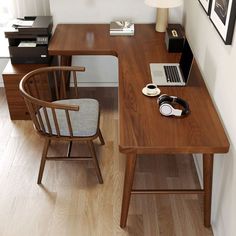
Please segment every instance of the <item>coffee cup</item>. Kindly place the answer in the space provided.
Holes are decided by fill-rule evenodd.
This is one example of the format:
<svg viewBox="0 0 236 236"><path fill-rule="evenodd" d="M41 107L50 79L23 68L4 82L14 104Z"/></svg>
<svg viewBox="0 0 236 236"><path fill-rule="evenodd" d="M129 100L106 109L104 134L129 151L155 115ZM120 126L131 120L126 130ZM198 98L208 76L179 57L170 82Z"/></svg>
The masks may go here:
<svg viewBox="0 0 236 236"><path fill-rule="evenodd" d="M148 84L146 86L146 93L149 95L153 95L157 93L158 91L158 89L156 85L152 83Z"/></svg>

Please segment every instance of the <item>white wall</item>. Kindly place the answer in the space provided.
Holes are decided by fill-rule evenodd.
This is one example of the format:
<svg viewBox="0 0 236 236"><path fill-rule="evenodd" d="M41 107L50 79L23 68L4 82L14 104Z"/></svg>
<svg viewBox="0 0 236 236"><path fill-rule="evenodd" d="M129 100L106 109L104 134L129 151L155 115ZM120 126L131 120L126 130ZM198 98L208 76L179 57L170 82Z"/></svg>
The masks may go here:
<svg viewBox="0 0 236 236"><path fill-rule="evenodd" d="M235 236L236 234L235 222L236 216L236 163L236 153L235 149L236 143L236 112L235 105L236 83L236 75L235 71L236 67L236 31L233 40L232 45L228 46L225 45L204 11L201 7L197 0L185 0L184 15L185 28L187 37L194 52L195 57L217 109L223 123L231 145L229 154L216 155L214 166L213 189L212 220L212 224L215 236ZM202 176L202 170L201 166L202 162L199 156L196 161Z"/></svg>
<svg viewBox="0 0 236 236"><path fill-rule="evenodd" d="M144 4L144 0L128 0L124 1L116 0L108 1L110 0L72 0L68 1L62 0L50 0L50 5L51 13L53 17L54 27L59 23L108 23L113 20L122 19L129 19L136 23L140 23L155 22L156 12L154 8L149 7ZM73 65L80 65L86 67L86 71L82 76L82 86L117 86L118 78L118 61L115 57L109 56L96 57L92 56L74 56L72 62ZM180 6L179 8L171 9L169 16L169 21L177 23L182 22L182 9ZM3 86L1 75L6 63L6 59L0 59L0 87Z"/></svg>
<svg viewBox="0 0 236 236"><path fill-rule="evenodd" d="M124 19L131 20L135 23L146 23L155 22L156 16L156 9L149 7L144 4L144 0L98 0L72 0L68 1L62 0L50 0L50 7L53 18L54 26L59 23L110 23L110 21L115 20ZM117 86L118 78L118 62L116 58L109 56L110 57L79 56L74 56L72 62L73 65L86 66L86 71L83 75L82 82L84 86ZM179 8L171 9L169 16L169 21L177 23L182 22L182 9L180 6Z"/></svg>
<svg viewBox="0 0 236 236"><path fill-rule="evenodd" d="M0 58L0 87L4 87L2 76L2 73L9 60L9 58Z"/></svg>
<svg viewBox="0 0 236 236"><path fill-rule="evenodd" d="M110 21L120 19L129 19L136 23L141 23L154 22L156 13L155 9L147 6L144 4L144 0L93 0L72 0L68 1L62 0L50 0L50 7L53 18L55 24L60 23L110 23ZM182 8L176 8L170 10L170 21L175 22L181 22L181 16Z"/></svg>
<svg viewBox="0 0 236 236"><path fill-rule="evenodd" d="M8 42L9 41L5 38L3 30L2 30L0 26L0 87L4 87L2 76L2 73L9 59Z"/></svg>

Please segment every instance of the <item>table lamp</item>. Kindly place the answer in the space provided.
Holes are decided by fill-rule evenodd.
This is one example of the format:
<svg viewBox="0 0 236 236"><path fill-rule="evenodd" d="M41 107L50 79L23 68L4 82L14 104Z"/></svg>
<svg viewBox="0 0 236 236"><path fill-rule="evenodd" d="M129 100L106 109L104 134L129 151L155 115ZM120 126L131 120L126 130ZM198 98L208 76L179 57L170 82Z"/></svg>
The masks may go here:
<svg viewBox="0 0 236 236"><path fill-rule="evenodd" d="M152 7L156 7L157 9L157 15L156 24L156 28L155 28L157 32L165 32L168 22L168 8L178 7L178 6L182 5L183 1L184 0L145 0L145 4Z"/></svg>

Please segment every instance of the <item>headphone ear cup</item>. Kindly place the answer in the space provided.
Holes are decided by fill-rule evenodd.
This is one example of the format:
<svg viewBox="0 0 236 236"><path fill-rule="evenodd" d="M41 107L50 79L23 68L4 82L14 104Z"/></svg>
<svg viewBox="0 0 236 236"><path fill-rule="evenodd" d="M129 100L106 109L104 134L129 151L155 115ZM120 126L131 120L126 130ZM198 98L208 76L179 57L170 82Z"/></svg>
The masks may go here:
<svg viewBox="0 0 236 236"><path fill-rule="evenodd" d="M170 102L166 101L162 102L160 104L159 110L162 115L167 116L171 116L173 113L173 108Z"/></svg>

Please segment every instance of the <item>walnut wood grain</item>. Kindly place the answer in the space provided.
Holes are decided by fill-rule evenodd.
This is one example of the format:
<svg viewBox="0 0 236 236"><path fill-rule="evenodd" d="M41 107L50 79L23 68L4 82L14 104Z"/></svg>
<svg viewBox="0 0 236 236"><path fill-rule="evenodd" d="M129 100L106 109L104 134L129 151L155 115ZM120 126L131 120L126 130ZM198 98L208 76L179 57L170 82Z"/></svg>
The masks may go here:
<svg viewBox="0 0 236 236"><path fill-rule="evenodd" d="M124 183L122 207L120 223L121 228L126 226L135 169L135 161L138 155L143 154L204 153L204 160L203 164L204 174L204 225L210 227L211 197L213 162L214 153L226 153L229 149L229 143L220 120L200 72L195 61L190 76L190 83L185 87L161 87L162 94L174 95L182 98L188 101L191 112L187 117L181 118L168 118L163 116L159 113L159 109L156 98L145 97L141 91L146 84L151 82L151 76L149 66L150 63L160 62L179 62L180 54L167 52L164 41L164 34L155 32L153 24L143 24L135 25L135 36L131 37L118 36L114 37L109 36L109 25L102 24L98 25L60 24L57 27L49 46L49 54L60 56L61 65L70 61L72 55L113 55L118 58L119 66L119 148L120 152L126 153L126 167ZM165 193L173 193L173 189L164 190ZM163 193L160 189L155 193ZM196 192L199 190L194 191L190 188L190 192Z"/></svg>
<svg viewBox="0 0 236 236"><path fill-rule="evenodd" d="M204 191L205 189L204 196L204 224L206 227L210 227L211 225L210 218L211 220L211 207L212 191L212 187L213 169L213 162L214 158L213 154L203 154L203 166L204 184Z"/></svg>
<svg viewBox="0 0 236 236"><path fill-rule="evenodd" d="M120 225L122 228L126 226L127 219L130 201L131 196L131 192L133 184L134 175L135 171L136 161L137 157L135 153L130 153L132 154L127 155L126 162L125 181L126 180L124 183L123 194L122 207L121 214Z"/></svg>
<svg viewBox="0 0 236 236"><path fill-rule="evenodd" d="M211 229L203 226L202 195L169 195L132 195L130 203L130 209L128 219L128 227L124 230L119 227L124 171L126 159L118 150L118 115L117 88L83 88L79 87L79 95L84 98L91 96L99 101L101 105L101 128L107 145L100 147L99 141L95 144L100 165L104 180L104 185L97 184L96 174L91 170L93 163L60 162L50 161L45 167L45 183L41 186L37 186L35 182L43 148L43 140L35 133L31 122L22 120L13 123L9 118L4 88L0 88L0 125L1 129L0 138L0 173L1 177L0 186L2 190L0 196L0 235L31 235L36 236L49 235L72 236L76 235L87 236L132 236L165 236L169 235L188 236L213 236ZM182 188L199 188L200 186L197 175L191 155L160 155L151 157L143 155L137 159L134 181L135 189L152 188L167 188L171 187ZM75 143L72 148L71 155L79 155L84 156L88 155L87 144ZM51 156L67 154L67 143L58 146L55 142L50 152Z"/></svg>
<svg viewBox="0 0 236 236"><path fill-rule="evenodd" d="M64 104L63 99L71 97L71 98L78 99L78 90L77 81L79 78L78 72L84 72L86 68L71 66L66 67L58 66L52 66L50 67L39 68L28 73L23 77L20 83L19 88L21 94L24 98L26 105L28 109L36 131L41 136L46 140L45 143L40 166L37 183L40 184L42 179L46 160L58 160L63 161L68 160L92 160L96 171L99 183L102 184L103 180L99 166L95 149L92 141L99 137L101 144L105 144L99 126L99 118L93 135L81 135L83 136L76 135L72 125L72 111L79 111L80 106L71 104ZM90 152L90 158L86 158L79 156L70 156L72 142L86 142L87 142ZM51 141L55 141L59 144L66 141L69 144L68 149L67 156L52 156L48 155L48 151ZM63 129L60 125L60 117L57 112L58 109L66 115L64 121L67 124L63 135ZM65 81L71 73L74 77L74 86L67 90ZM56 99L57 101L61 101L61 103L56 103L53 94L59 94L62 90L62 100ZM74 94L77 96L71 96ZM52 132L53 128L55 132ZM50 119L50 114L52 118Z"/></svg>
<svg viewBox="0 0 236 236"><path fill-rule="evenodd" d="M48 65L44 64L11 64L10 59L2 74L5 88L8 105L10 116L12 120L26 120L30 119L30 116L28 110L26 106L23 98L20 94L19 89L19 85L20 81L24 75L31 71Z"/></svg>
<svg viewBox="0 0 236 236"><path fill-rule="evenodd" d="M135 36L131 37L114 37L109 36L109 25L105 24L94 25L88 24L84 25L76 24L58 24L49 46L49 55L69 56L74 55L113 55L118 57L119 63L119 125L120 129L119 142L120 151L126 153L136 150L137 154L152 153L224 153L228 151L229 145L227 138L204 82L195 62L191 73L190 82L187 87L161 87L161 92L166 94L179 96L188 101L191 112L189 116L185 118L167 118L160 115L158 108L156 98L145 97L141 91L144 86L151 81L151 77L149 67L149 63L154 62L178 62L180 54L174 53L167 53L164 41L164 34L155 32L153 24L145 24L135 25Z"/></svg>

